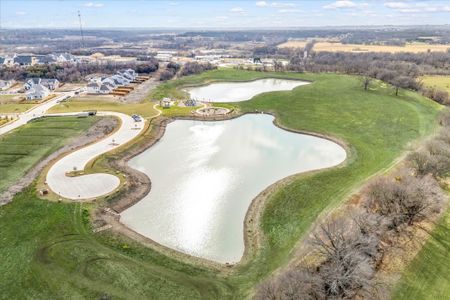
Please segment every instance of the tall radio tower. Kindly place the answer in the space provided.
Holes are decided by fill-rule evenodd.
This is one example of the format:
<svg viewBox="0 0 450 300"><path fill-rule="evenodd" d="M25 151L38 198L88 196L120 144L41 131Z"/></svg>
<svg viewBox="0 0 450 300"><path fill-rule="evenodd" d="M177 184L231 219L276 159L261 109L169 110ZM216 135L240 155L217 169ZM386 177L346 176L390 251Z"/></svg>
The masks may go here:
<svg viewBox="0 0 450 300"><path fill-rule="evenodd" d="M81 15L80 11L78 11L78 15L80 28L81 44L81 48L84 48L84 37L83 30L82 26Z"/></svg>

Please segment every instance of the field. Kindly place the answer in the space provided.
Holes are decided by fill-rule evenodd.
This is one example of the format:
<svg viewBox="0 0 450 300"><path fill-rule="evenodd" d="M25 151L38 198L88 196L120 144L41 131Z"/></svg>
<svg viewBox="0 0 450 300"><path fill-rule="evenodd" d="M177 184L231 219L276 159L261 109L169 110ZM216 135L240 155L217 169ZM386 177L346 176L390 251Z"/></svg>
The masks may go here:
<svg viewBox="0 0 450 300"><path fill-rule="evenodd" d="M398 284L393 296L393 300L410 299L450 299L450 231L450 210L448 210L431 234L430 238L413 261L408 267L400 282Z"/></svg>
<svg viewBox="0 0 450 300"><path fill-rule="evenodd" d="M390 53L407 52L419 53L424 52L428 52L428 50L435 52L446 52L450 45L432 45L421 43L415 43L407 44L404 46L396 46L374 45L348 44L343 44L339 42L318 42L314 44L313 50L317 52L386 52ZM304 48L307 42L305 41L296 41L292 40L294 41L289 41L282 44L278 45L278 47L283 48Z"/></svg>
<svg viewBox="0 0 450 300"><path fill-rule="evenodd" d="M306 233L318 216L342 202L349 194L370 176L387 169L417 140L434 131L437 125L436 118L440 109L438 105L412 92L402 90L397 98L392 87L376 82L370 91L364 91L358 78L350 76L322 74L263 73L232 70L216 70L166 83L156 88L153 95L181 95L179 88L185 84L191 85L214 81L249 80L264 77L274 77L312 80L312 84L299 87L291 91L266 93L255 97L250 101L232 104L243 112L260 110L274 113L281 125L298 130L312 131L334 136L349 144L349 158L346 166L296 177L296 179L270 196L262 218L261 229L265 237L259 250L250 252L248 260L232 269L219 270L179 261L127 239L105 232L94 235L89 228L88 216L93 204L52 203L37 199L31 189L17 196L13 202L0 208L0 220L2 236L0 240L0 292L6 298L99 298L103 296L121 299L151 298L162 299L241 299L250 297L256 284L276 269L289 262L296 244Z"/></svg>
<svg viewBox="0 0 450 300"><path fill-rule="evenodd" d="M89 127L96 118L78 119L74 117L63 118L50 118L30 123L4 136L0 136L0 192L7 186L16 181L23 176L29 168L38 163L41 158L50 154L63 145L69 138L78 134Z"/></svg>
<svg viewBox="0 0 450 300"><path fill-rule="evenodd" d="M450 95L450 76L424 76L420 78L423 82L425 86L437 88L447 91Z"/></svg>
<svg viewBox="0 0 450 300"><path fill-rule="evenodd" d="M153 104L147 101L145 102L134 104L124 104L115 102L107 101L99 101L94 98L90 101L84 98L80 99L74 98L69 101L60 103L59 105L55 106L49 110L49 113L72 112L91 110L122 112L130 115L134 114L138 114L146 118L154 116L157 112L153 108Z"/></svg>
<svg viewBox="0 0 450 300"><path fill-rule="evenodd" d="M22 95L0 95L0 113L18 113L23 112L33 107L36 104L30 103L19 103L23 100L24 96Z"/></svg>

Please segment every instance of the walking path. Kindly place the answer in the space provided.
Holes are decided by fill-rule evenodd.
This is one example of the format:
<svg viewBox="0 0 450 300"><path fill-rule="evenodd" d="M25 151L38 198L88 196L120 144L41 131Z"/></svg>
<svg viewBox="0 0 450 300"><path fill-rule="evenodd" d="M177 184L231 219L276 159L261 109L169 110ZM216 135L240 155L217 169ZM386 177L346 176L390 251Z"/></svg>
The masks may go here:
<svg viewBox="0 0 450 300"><path fill-rule="evenodd" d="M46 111L52 107L56 105L63 99L68 96L73 97L75 92L65 92L60 95L50 100L38 105L35 107L27 111L17 115L17 119L12 122L8 123L5 125L0 127L0 136L25 124L31 120L37 118L44 116Z"/></svg>
<svg viewBox="0 0 450 300"><path fill-rule="evenodd" d="M119 118L121 122L120 128L107 138L76 151L62 158L53 165L48 172L46 180L49 187L56 193L64 198L73 199L90 199L108 194L113 191L119 186L120 182L119 178L110 174L101 173L72 177L65 176L74 170L82 171L89 162L100 155L110 151L130 141L139 135L144 128L145 122L136 122L128 115L116 112L98 112L97 116L113 116ZM79 112L73 113L46 114L46 111L56 105L65 98L74 96L74 92L64 92L64 93L25 112L18 115L16 120L1 127L0 128L0 135L5 134L27 123L33 119L45 116L66 116L79 114ZM158 110L158 116L161 112Z"/></svg>
<svg viewBox="0 0 450 300"><path fill-rule="evenodd" d="M119 186L120 182L119 178L113 175L104 173L89 174L80 176L70 177L66 174L75 171L82 171L89 162L100 155L110 151L127 143L136 137L143 131L145 122L136 122L129 116L125 114L116 112L98 112L97 115L102 116L115 116L121 120L120 128L111 135L104 139L96 143L76 151L64 157L55 163L50 169L47 174L46 181L51 190L62 197L74 200L90 199L102 196L111 193ZM69 113L57 115L71 115Z"/></svg>

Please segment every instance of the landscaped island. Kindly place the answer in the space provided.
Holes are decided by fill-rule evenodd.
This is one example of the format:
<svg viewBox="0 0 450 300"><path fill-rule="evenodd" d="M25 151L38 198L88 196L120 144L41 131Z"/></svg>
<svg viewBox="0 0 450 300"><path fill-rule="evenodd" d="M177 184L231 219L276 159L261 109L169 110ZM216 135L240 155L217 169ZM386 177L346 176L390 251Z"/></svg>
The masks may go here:
<svg viewBox="0 0 450 300"><path fill-rule="evenodd" d="M261 78L278 78L308 80L312 83L290 91L275 92L258 95L246 102L237 102L230 105L239 113L262 111L273 114L279 126L292 130L317 133L343 141L348 147L348 161L345 166L296 176L260 199L263 205L262 214L248 224L248 252L245 260L233 267L211 265L166 251L161 252L121 235L105 231L96 234L92 233L89 213L94 211L98 204L58 203L38 199L33 187L15 197L13 202L0 208L2 238L0 246L0 288L4 297L43 298L68 297L96 297L109 296L113 298L206 299L241 298L250 297L258 283L276 269L285 265L295 258L297 242L303 238L317 218L342 202L371 175L388 169L414 142L433 132L437 125L436 118L441 106L413 92L401 90L398 97L390 86L376 81L368 91L363 90L359 77L330 74L265 73L230 70L215 70L162 84L154 91L152 98L185 96L182 87L218 81L246 81ZM149 137L158 129L156 125L146 133Z"/></svg>

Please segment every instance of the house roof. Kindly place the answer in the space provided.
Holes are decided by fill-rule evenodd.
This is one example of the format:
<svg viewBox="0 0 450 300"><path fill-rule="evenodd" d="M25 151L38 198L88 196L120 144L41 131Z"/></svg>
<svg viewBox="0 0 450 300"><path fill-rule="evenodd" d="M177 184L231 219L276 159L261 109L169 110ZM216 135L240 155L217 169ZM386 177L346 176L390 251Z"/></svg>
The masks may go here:
<svg viewBox="0 0 450 300"><path fill-rule="evenodd" d="M41 78L36 78L37 77L33 78L29 78L27 81L27 83L34 85L36 84L40 84L41 82Z"/></svg>
<svg viewBox="0 0 450 300"><path fill-rule="evenodd" d="M5 60L5 58L0 56L0 64L3 64Z"/></svg>
<svg viewBox="0 0 450 300"><path fill-rule="evenodd" d="M19 55L15 57L14 58L14 63L25 64L31 64L33 56L29 55Z"/></svg>
<svg viewBox="0 0 450 300"><path fill-rule="evenodd" d="M54 63L56 61L53 55L43 55L38 57L38 61L41 63Z"/></svg>
<svg viewBox="0 0 450 300"><path fill-rule="evenodd" d="M110 91L111 90L106 84L102 84L100 88L101 91Z"/></svg>
<svg viewBox="0 0 450 300"><path fill-rule="evenodd" d="M51 93L50 92L46 87L40 84L35 84L32 89L26 94L29 95L37 95L41 96L47 94Z"/></svg>
<svg viewBox="0 0 450 300"><path fill-rule="evenodd" d="M87 87L98 87L101 85L97 82L91 82L87 84Z"/></svg>

